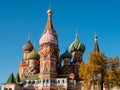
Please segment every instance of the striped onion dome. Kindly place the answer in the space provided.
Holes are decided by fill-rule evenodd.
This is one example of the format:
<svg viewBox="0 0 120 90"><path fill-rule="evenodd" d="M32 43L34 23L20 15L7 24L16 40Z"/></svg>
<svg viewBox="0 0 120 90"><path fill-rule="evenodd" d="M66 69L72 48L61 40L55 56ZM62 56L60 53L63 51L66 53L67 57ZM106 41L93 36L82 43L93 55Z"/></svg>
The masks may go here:
<svg viewBox="0 0 120 90"><path fill-rule="evenodd" d="M33 51L30 53L29 54L27 57L28 60L32 59L36 60L40 60L38 59L40 58L38 54L35 50L34 48Z"/></svg>
<svg viewBox="0 0 120 90"><path fill-rule="evenodd" d="M71 53L75 51L80 51L84 52L85 51L85 47L84 44L81 43L78 37L78 34L76 34L76 37L74 41L70 46L69 48Z"/></svg>

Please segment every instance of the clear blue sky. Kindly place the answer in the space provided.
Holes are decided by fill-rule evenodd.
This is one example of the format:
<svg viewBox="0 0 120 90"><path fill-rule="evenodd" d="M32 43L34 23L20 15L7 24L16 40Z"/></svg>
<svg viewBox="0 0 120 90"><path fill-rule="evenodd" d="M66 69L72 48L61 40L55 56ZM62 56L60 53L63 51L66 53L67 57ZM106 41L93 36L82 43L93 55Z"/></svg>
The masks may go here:
<svg viewBox="0 0 120 90"><path fill-rule="evenodd" d="M47 11L49 7L50 4L53 10L53 23L56 31L58 35L59 43L60 53L63 53L68 46L72 43L75 37L75 32L78 31L80 41L86 46L86 49L83 57L84 61L87 61L88 53L89 52L93 50L94 40L94 33L96 32L98 36L100 50L104 52L106 56L111 57L118 55L120 58L120 37L119 39L120 33L120 1L114 0L0 0L0 83L5 82L13 68L13 73L14 71L15 75L18 70L18 66L19 62L23 57L22 51L22 47L27 41L28 34L30 31L30 35L31 41L32 43L36 42L36 50L38 50L39 44L39 39L41 36L46 24L47 18L46 10Z"/></svg>

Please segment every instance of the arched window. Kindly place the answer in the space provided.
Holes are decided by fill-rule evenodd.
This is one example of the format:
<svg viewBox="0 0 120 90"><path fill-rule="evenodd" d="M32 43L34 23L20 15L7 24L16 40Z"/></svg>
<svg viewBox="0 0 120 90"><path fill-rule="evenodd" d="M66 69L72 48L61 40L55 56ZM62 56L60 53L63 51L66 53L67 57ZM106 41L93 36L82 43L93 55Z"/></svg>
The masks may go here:
<svg viewBox="0 0 120 90"><path fill-rule="evenodd" d="M46 71L47 73L47 69L46 67Z"/></svg>
<svg viewBox="0 0 120 90"><path fill-rule="evenodd" d="M9 90L6 88L4 88L4 90Z"/></svg>
<svg viewBox="0 0 120 90"><path fill-rule="evenodd" d="M37 83L39 84L40 82L38 79Z"/></svg>
<svg viewBox="0 0 120 90"><path fill-rule="evenodd" d="M35 84L35 81L32 81L32 84Z"/></svg>
<svg viewBox="0 0 120 90"><path fill-rule="evenodd" d="M55 83L55 80L53 80L53 83Z"/></svg>
<svg viewBox="0 0 120 90"><path fill-rule="evenodd" d="M52 72L54 72L54 68L52 66Z"/></svg>
<svg viewBox="0 0 120 90"><path fill-rule="evenodd" d="M31 81L29 81L28 84L31 84Z"/></svg>
<svg viewBox="0 0 120 90"><path fill-rule="evenodd" d="M43 83L45 83L45 80L43 78Z"/></svg>
<svg viewBox="0 0 120 90"><path fill-rule="evenodd" d="M50 81L47 79L46 82L47 83Z"/></svg>
<svg viewBox="0 0 120 90"><path fill-rule="evenodd" d="M9 90L12 90L12 88L9 88Z"/></svg>
<svg viewBox="0 0 120 90"><path fill-rule="evenodd" d="M25 86L26 82L25 80L21 85L21 86Z"/></svg>
<svg viewBox="0 0 120 90"><path fill-rule="evenodd" d="M51 84L53 82L51 79Z"/></svg>
<svg viewBox="0 0 120 90"><path fill-rule="evenodd" d="M74 85L74 82L72 82L72 85Z"/></svg>
<svg viewBox="0 0 120 90"><path fill-rule="evenodd" d="M64 83L64 80L61 81Z"/></svg>
<svg viewBox="0 0 120 90"><path fill-rule="evenodd" d="M60 83L60 80L58 80L58 83Z"/></svg>
<svg viewBox="0 0 120 90"><path fill-rule="evenodd" d="M72 85L72 81L71 83L70 81L68 85L71 86Z"/></svg>

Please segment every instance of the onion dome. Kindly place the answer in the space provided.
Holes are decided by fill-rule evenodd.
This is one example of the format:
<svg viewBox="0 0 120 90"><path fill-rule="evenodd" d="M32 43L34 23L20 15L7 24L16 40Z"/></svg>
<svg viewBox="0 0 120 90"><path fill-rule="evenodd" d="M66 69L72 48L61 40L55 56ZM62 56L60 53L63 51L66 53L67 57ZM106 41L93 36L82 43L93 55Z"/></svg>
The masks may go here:
<svg viewBox="0 0 120 90"><path fill-rule="evenodd" d="M30 53L29 54L27 57L28 60L32 59L37 60L39 60L39 56L37 52L36 52L34 48L33 51Z"/></svg>
<svg viewBox="0 0 120 90"><path fill-rule="evenodd" d="M47 43L52 43L57 45L57 38L56 37L52 35L52 32L51 34L48 30L45 34L44 33L40 40L40 45Z"/></svg>
<svg viewBox="0 0 120 90"><path fill-rule="evenodd" d="M48 15L48 20L43 34L41 38L40 39L39 44L42 45L46 43L52 43L57 45L58 41L57 39L57 35L54 29L52 22L52 10L50 9L47 11Z"/></svg>
<svg viewBox="0 0 120 90"><path fill-rule="evenodd" d="M67 49L66 52L62 54L61 58L62 56L63 60L64 58L68 58L71 59L72 57L72 56Z"/></svg>
<svg viewBox="0 0 120 90"><path fill-rule="evenodd" d="M76 37L74 41L70 46L69 48L71 52L71 53L75 51L80 51L84 52L85 51L85 47L84 44L81 43L79 39L77 34L76 33Z"/></svg>
<svg viewBox="0 0 120 90"><path fill-rule="evenodd" d="M28 42L23 46L22 50L23 52L26 51L32 51L33 50L33 46L30 41L29 39Z"/></svg>

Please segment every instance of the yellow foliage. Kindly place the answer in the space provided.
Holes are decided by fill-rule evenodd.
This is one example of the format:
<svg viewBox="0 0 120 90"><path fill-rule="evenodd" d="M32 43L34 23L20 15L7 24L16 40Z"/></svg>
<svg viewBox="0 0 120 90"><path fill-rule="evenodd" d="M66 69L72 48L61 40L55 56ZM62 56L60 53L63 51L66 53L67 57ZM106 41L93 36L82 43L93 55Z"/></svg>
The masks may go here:
<svg viewBox="0 0 120 90"><path fill-rule="evenodd" d="M84 80L86 88L90 88L89 87L89 85L90 87L89 82L91 82L90 84L91 84L95 82L94 76L98 74L100 75L98 81L99 79L99 85L100 83L104 84L103 83L107 84L110 83L111 85L111 87L116 86L120 86L120 72L119 59L118 57L110 58L105 57L105 55L101 52L90 52L89 55L88 59L88 63L82 62L80 65L79 74L80 78ZM86 89L88 90L90 89Z"/></svg>

